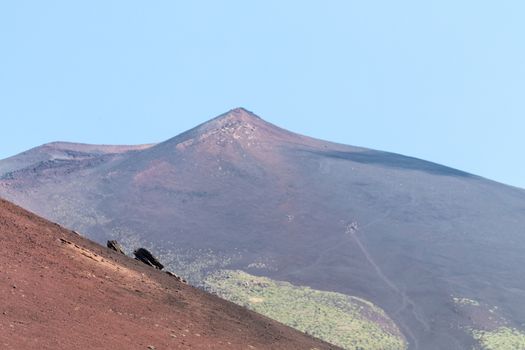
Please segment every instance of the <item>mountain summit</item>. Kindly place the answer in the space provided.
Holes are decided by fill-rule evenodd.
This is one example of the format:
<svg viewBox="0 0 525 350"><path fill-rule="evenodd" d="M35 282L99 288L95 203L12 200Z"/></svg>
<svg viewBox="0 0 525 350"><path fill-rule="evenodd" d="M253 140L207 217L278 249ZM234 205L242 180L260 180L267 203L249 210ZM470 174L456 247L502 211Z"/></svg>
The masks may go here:
<svg viewBox="0 0 525 350"><path fill-rule="evenodd" d="M386 322L376 328L381 334L398 339L397 328L410 349L436 350L481 347L487 336L511 335L515 340L522 336L525 315L523 267L525 263L525 192L445 166L402 155L331 143L292 133L264 121L244 109L235 109L165 142L145 148L110 154L98 154L67 160L37 158L32 164L22 154L0 162L0 195L100 242L117 238L128 250L138 245L146 247L162 257L168 267L196 285L221 285L214 277L253 275L340 294L375 304L395 322L395 327ZM269 305L265 288L275 285L261 280L249 292L259 291L262 295L250 296L246 304L269 311L283 308ZM242 300L240 287L255 282L255 278L232 282L227 293L233 300ZM346 338L342 342L356 342L366 349L371 347L361 339ZM305 320L285 318L282 322L302 326ZM23 167L9 168L16 159L23 159ZM345 312L338 302L334 304L338 312ZM368 322L365 314L354 316ZM360 333L353 329L344 335ZM294 314L283 311L280 316Z"/></svg>
<svg viewBox="0 0 525 350"><path fill-rule="evenodd" d="M268 122L251 112L243 108L237 108L229 111L171 139L165 142L171 144L180 144L179 147L184 148L188 145L207 143L211 148L210 144L214 144L218 146L224 146L235 143L244 147L249 147L272 141L272 140L281 142L303 140L303 136L291 133Z"/></svg>
<svg viewBox="0 0 525 350"><path fill-rule="evenodd" d="M212 121L216 121L224 119L228 120L239 121L251 122L255 122L259 120L262 121L262 119L258 116L252 112L242 107L237 107L213 119L212 120Z"/></svg>

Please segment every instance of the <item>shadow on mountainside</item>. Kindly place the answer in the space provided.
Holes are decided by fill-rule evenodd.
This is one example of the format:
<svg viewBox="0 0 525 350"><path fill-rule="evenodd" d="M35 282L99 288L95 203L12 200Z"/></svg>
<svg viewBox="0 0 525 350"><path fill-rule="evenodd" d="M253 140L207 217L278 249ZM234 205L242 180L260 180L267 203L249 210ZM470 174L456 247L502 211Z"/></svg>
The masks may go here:
<svg viewBox="0 0 525 350"><path fill-rule="evenodd" d="M415 158L387 152L375 151L347 152L337 151L330 150L332 151L306 151L309 153L324 157L340 159L366 164L377 164L385 167L401 169L416 170L426 172L432 174L446 176L452 176L472 178L476 178L477 176L455 169L434 163Z"/></svg>

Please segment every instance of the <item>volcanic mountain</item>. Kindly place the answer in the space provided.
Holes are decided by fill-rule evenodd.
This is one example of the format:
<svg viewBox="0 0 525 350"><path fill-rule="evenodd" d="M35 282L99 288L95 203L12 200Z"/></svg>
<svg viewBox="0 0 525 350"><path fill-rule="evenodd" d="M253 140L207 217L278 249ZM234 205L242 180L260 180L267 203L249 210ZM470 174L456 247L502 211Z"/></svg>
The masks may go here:
<svg viewBox="0 0 525 350"><path fill-rule="evenodd" d="M245 309L177 281L171 276L91 242L71 232L0 199L0 233L2 241L0 259L0 287L2 294L0 305L0 344L2 349L187 349L327 349L335 348Z"/></svg>
<svg viewBox="0 0 525 350"><path fill-rule="evenodd" d="M236 109L162 143L133 148L56 143L41 146L0 162L0 195L39 214L100 242L116 238L129 250L140 245L148 247L163 259L171 269L187 278L192 284L206 286L226 272L236 271L324 291L335 292L368 300L384 310L397 326L410 349L469 349L486 346L486 338L510 333L519 342L525 327L525 278L525 191L437 164L396 154L331 143L295 134L268 123L244 109ZM246 302L255 308L261 300L256 296ZM229 290L230 299L237 301L235 291Z"/></svg>

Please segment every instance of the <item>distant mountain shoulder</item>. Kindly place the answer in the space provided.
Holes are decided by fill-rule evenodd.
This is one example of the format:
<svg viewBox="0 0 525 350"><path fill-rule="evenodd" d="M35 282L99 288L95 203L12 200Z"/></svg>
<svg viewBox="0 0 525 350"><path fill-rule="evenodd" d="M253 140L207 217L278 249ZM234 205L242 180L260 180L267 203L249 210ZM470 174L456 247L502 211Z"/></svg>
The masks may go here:
<svg viewBox="0 0 525 350"><path fill-rule="evenodd" d="M65 161L90 159L110 154L120 154L125 152L145 149L153 146L154 144L128 146L122 145L94 145L65 142L52 142L26 151L16 156L5 159L0 162L0 176L10 172L32 167L44 162L57 161Z"/></svg>

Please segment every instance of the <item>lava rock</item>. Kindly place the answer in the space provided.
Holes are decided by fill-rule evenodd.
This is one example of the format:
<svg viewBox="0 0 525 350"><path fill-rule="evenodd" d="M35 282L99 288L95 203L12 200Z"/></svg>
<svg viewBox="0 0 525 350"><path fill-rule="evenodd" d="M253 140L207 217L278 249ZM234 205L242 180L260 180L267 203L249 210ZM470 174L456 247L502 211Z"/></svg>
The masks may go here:
<svg viewBox="0 0 525 350"><path fill-rule="evenodd" d="M164 268L164 265L159 262L157 258L152 255L147 249L143 248L139 248L133 252L135 256L135 259L139 260L145 264L161 270Z"/></svg>
<svg viewBox="0 0 525 350"><path fill-rule="evenodd" d="M107 247L119 253L124 254L125 254L121 245L115 240L108 240L107 243Z"/></svg>

